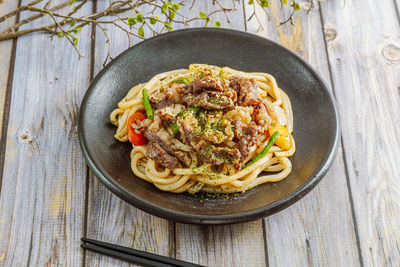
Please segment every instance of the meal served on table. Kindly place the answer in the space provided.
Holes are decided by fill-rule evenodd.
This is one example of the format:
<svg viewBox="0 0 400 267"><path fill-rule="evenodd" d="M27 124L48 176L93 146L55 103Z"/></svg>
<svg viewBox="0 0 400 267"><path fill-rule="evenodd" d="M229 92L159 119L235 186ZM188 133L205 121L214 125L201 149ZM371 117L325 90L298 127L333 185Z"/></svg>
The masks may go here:
<svg viewBox="0 0 400 267"><path fill-rule="evenodd" d="M284 91L279 88L273 76L266 73L249 73L235 70L228 67L220 67L202 64L191 64L188 69L179 69L158 74L146 83L135 85L118 104L118 108L113 111L110 116L111 122L118 127L115 136L118 141L132 143L131 160L131 169L136 176L153 184L161 190L177 193L188 192L192 194L201 191L213 193L229 193L242 192L264 183L280 181L289 175L292 167L289 157L295 153L295 143L291 133L293 129L293 118L290 100Z"/></svg>

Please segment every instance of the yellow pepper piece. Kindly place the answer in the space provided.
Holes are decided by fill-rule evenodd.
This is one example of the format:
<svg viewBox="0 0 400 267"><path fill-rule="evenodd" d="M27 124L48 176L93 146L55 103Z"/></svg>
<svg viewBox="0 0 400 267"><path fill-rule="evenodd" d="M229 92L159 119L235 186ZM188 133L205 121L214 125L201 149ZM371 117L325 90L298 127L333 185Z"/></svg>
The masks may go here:
<svg viewBox="0 0 400 267"><path fill-rule="evenodd" d="M269 128L269 134L271 135L276 131L280 132L279 133L278 137L275 143L278 146L283 149L288 150L291 148L292 148L292 143L291 136L289 132L286 127L285 127L281 125L277 124Z"/></svg>

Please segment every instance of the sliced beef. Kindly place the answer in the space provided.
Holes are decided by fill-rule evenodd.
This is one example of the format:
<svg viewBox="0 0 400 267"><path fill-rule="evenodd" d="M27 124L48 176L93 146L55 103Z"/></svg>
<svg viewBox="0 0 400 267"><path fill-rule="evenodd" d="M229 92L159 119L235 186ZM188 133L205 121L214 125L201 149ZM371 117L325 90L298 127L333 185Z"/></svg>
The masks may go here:
<svg viewBox="0 0 400 267"><path fill-rule="evenodd" d="M191 159L188 153L185 152L178 149L172 142L171 136L169 134L165 129L160 127L160 122L155 121L152 125L150 125L146 131L144 132L146 138L151 142L157 143L158 144L169 154L178 158L185 166L189 166L191 162Z"/></svg>
<svg viewBox="0 0 400 267"><path fill-rule="evenodd" d="M157 110L158 109L162 109L171 105L173 103L168 99L164 99L159 102L157 103L152 102L152 107Z"/></svg>
<svg viewBox="0 0 400 267"><path fill-rule="evenodd" d="M259 145L259 141L257 138L258 135L263 132L263 128L254 124L248 125L237 120L236 119L233 123L235 127L235 131L234 132L235 136L238 140L238 144L240 153L241 154L241 158L238 165L235 166L240 169L243 165L244 160L249 156L250 152L250 147L254 146L255 145Z"/></svg>
<svg viewBox="0 0 400 267"><path fill-rule="evenodd" d="M183 100L188 106L193 107L201 107L208 110L223 110L228 109L226 110L233 109L234 107L234 103L231 98L230 98L222 93L218 92L202 92L202 93L195 95L191 94L183 96Z"/></svg>
<svg viewBox="0 0 400 267"><path fill-rule="evenodd" d="M176 157L173 156L169 154L157 143L153 142L149 142L147 145L147 150L146 155L151 159L168 169L172 170L179 166L179 162Z"/></svg>
<svg viewBox="0 0 400 267"><path fill-rule="evenodd" d="M197 152L198 155L200 160L205 163L211 163L217 165L219 165L225 163L230 163L237 164L241 158L240 151L236 148L222 147L218 147L211 144L207 144L205 147L198 151Z"/></svg>
<svg viewBox="0 0 400 267"><path fill-rule="evenodd" d="M222 92L224 91L224 87L220 79L216 79L212 77L205 77L207 78L200 79L192 82L181 91L185 94L189 94L188 93L194 94L206 91L217 91Z"/></svg>
<svg viewBox="0 0 400 267"><path fill-rule="evenodd" d="M237 76L233 76L229 78L230 82L230 86L237 94L237 99L238 105L245 106L253 106L259 104L260 102L259 96L257 90L257 86L255 80Z"/></svg>
<svg viewBox="0 0 400 267"><path fill-rule="evenodd" d="M181 101L182 92L184 85L173 83L170 87L166 88L160 87L155 89L149 93L149 100L154 108L157 109L165 108L173 103L180 103Z"/></svg>
<svg viewBox="0 0 400 267"><path fill-rule="evenodd" d="M153 131L149 129L145 132L145 136L149 141L157 143L166 151L170 154L174 155L174 149L172 141L170 140L170 136L168 132L164 129L162 128L157 131Z"/></svg>

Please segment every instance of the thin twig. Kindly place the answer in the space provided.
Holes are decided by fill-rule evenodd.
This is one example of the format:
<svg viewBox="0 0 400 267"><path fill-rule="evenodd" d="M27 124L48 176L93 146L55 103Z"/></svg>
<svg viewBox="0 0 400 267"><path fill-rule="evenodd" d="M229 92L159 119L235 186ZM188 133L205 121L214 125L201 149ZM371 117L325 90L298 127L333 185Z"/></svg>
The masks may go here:
<svg viewBox="0 0 400 267"><path fill-rule="evenodd" d="M48 13L52 19L53 19L57 26L64 34L67 39L71 44L74 48L75 50L78 54L79 60L82 56L83 57L80 53L73 41L69 35L69 33L63 29L63 27L59 24L57 20L53 15L50 10L49 13Z"/></svg>
<svg viewBox="0 0 400 267"><path fill-rule="evenodd" d="M2 22L9 18L14 16L21 12L22 11L26 10L27 7L35 5L43 1L44 0L36 0L26 5L21 6L10 12L6 14L1 17L0 18L0 22Z"/></svg>
<svg viewBox="0 0 400 267"><path fill-rule="evenodd" d="M22 20L11 27L5 30L4 33L7 32L15 32L20 26L33 21L46 15L45 13L41 13L37 14L27 18L27 19ZM68 5L69 4L69 0L65 2L60 4L49 10L52 11L56 11ZM16 35L14 38L18 37L20 35Z"/></svg>

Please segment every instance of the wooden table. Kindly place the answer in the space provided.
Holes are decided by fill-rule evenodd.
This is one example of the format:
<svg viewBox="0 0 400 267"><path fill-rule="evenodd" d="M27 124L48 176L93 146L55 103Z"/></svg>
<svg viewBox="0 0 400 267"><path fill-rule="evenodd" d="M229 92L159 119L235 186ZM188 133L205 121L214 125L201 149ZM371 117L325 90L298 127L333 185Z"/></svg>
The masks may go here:
<svg viewBox="0 0 400 267"><path fill-rule="evenodd" d="M128 266L125 262L83 250L79 247L81 235L210 266L399 266L400 258L400 0L331 1L314 2L312 12L296 17L294 26L277 26L284 17L276 1L272 1L271 20L260 10L256 10L264 29L256 33L284 45L305 59L321 74L335 95L340 114L342 131L341 148L331 169L317 187L303 199L286 210L264 219L244 224L221 226L199 226L176 223L150 215L131 206L109 192L89 171L80 151L77 138L77 118L79 105L90 82L102 67L107 48L104 35L87 27L81 33L78 48L85 57L79 61L73 49L65 40L56 38L52 41L45 34L35 34L0 43L0 123L2 127L0 166L0 266ZM259 27L254 19L247 21L252 9L238 2L236 15L230 17L233 24L226 23L222 14L218 15L223 27L244 30L255 33ZM115 28L108 32L112 40L111 55L117 55L128 47L126 35ZM0 6L0 15L16 7L18 1L6 0ZM196 3L201 10L212 10L211 0ZM96 6L87 5L82 12L86 12L106 5L108 1L99 1ZM184 12L197 12L186 8Z"/></svg>

